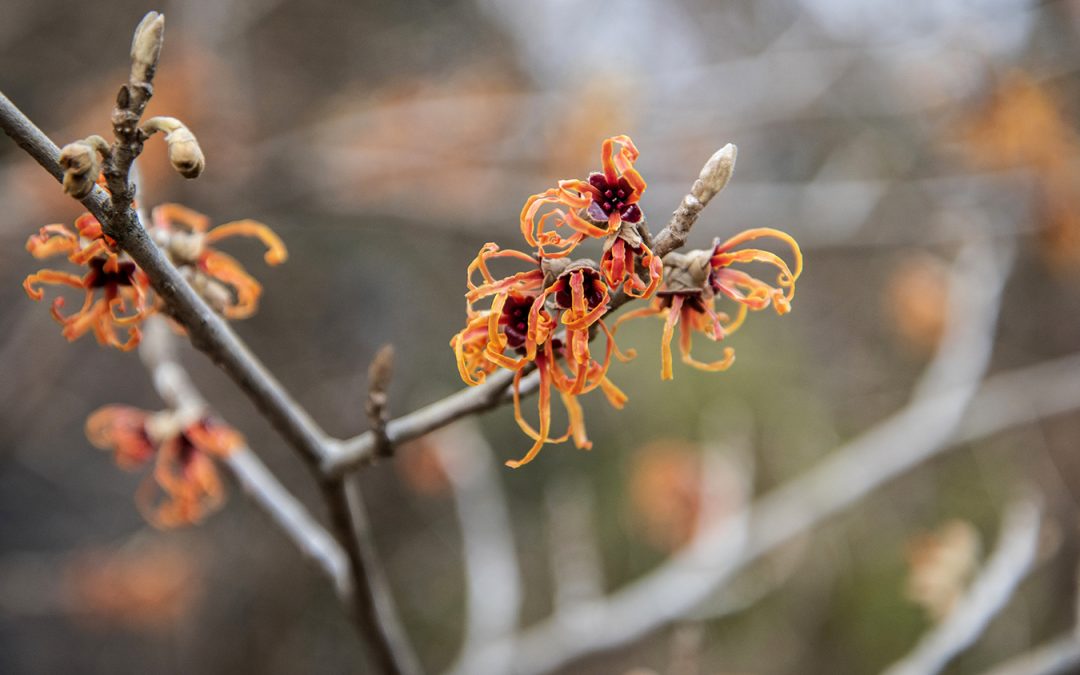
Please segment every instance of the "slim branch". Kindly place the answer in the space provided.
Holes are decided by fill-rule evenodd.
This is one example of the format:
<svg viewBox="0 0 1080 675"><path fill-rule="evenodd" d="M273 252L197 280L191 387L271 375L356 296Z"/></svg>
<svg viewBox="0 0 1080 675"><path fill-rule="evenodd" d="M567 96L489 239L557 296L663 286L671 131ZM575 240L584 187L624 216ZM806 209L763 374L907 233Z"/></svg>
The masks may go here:
<svg viewBox="0 0 1080 675"><path fill-rule="evenodd" d="M304 555L313 560L332 583L343 603L348 604L351 600L352 585L348 569L348 561L343 550L336 541L307 510L273 475L248 446L233 450L223 461L246 493L294 543ZM140 346L140 355L159 395L172 408L181 412L204 410L207 405L176 357L174 339L167 325L160 318L152 317L146 322L144 338Z"/></svg>
<svg viewBox="0 0 1080 675"><path fill-rule="evenodd" d="M1030 651L1013 658L985 672L984 675L1070 675L1080 671L1080 636L1070 633L1037 647Z"/></svg>
<svg viewBox="0 0 1080 675"><path fill-rule="evenodd" d="M354 476L325 479L321 484L323 495L328 507L332 526L348 557L355 592L349 607L363 634L368 636L371 655L380 672L396 675L418 675L421 671L398 619L388 584L377 558L364 505Z"/></svg>
<svg viewBox="0 0 1080 675"><path fill-rule="evenodd" d="M949 661L974 643L983 632L992 619L1000 613L1020 583L1033 568L1037 557L1041 516L1041 506L1034 499L1025 499L1011 506L1004 516L998 543L995 550L964 596L942 622L922 638L912 652L886 670L884 675L931 675L943 669Z"/></svg>

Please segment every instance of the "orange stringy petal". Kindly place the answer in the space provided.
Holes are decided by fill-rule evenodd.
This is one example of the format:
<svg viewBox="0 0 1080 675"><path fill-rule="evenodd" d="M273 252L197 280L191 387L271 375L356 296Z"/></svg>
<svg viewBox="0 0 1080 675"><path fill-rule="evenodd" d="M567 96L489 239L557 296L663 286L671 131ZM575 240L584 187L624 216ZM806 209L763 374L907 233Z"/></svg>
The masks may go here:
<svg viewBox="0 0 1080 675"><path fill-rule="evenodd" d="M23 287L28 296L35 301L40 301L44 296L44 290L35 287L36 284L65 285L75 288L84 289L83 279L75 275L54 270L44 269L25 277Z"/></svg>
<svg viewBox="0 0 1080 675"><path fill-rule="evenodd" d="M576 397L560 392L560 396L567 412L569 423L569 431L576 447L580 449L592 449L592 442L588 439L584 421L584 414L580 404Z"/></svg>
<svg viewBox="0 0 1080 675"><path fill-rule="evenodd" d="M230 319L242 319L250 317L257 309L262 290L261 285L245 271L241 264L229 255L215 250L206 250L201 258L200 265L207 274L214 279L231 287L236 295L235 302L225 307L223 314Z"/></svg>
<svg viewBox="0 0 1080 675"><path fill-rule="evenodd" d="M209 227L210 221L208 216L176 203L168 203L159 205L152 210L151 218L156 228L173 229L173 224L178 224L195 233L205 233Z"/></svg>
<svg viewBox="0 0 1080 675"><path fill-rule="evenodd" d="M675 295L672 299L672 303L666 319L662 337L662 361L661 380L669 380L673 379L673 375L671 345L675 325L679 320L684 299L681 295Z"/></svg>
<svg viewBox="0 0 1080 675"><path fill-rule="evenodd" d="M722 359L711 362L704 362L694 359L691 355L693 326L688 325L689 321L684 321L680 327L680 347L681 359L683 363L702 371L711 372L718 372L726 370L734 363L735 357L734 349L730 347L725 347Z"/></svg>
<svg viewBox="0 0 1080 675"><path fill-rule="evenodd" d="M78 236L61 224L51 224L40 228L38 234L29 237L24 248L36 259L42 259L59 254L67 254L79 247Z"/></svg>
<svg viewBox="0 0 1080 675"><path fill-rule="evenodd" d="M234 236L244 236L258 238L268 248L263 258L267 264L272 266L280 264L287 260L288 254L286 247L278 235L266 225L258 221L247 219L219 225L205 234L205 242L209 244Z"/></svg>
<svg viewBox="0 0 1080 675"><path fill-rule="evenodd" d="M538 364L539 376L540 381L538 398L539 430L536 434L536 439L533 445L520 460L506 460L505 465L510 468L516 469L532 461L538 454L548 440L550 425L550 377L547 371L547 365L542 358ZM520 371L515 377L514 387L515 401L519 401L520 377ZM520 405L516 403L515 417L520 425L527 424L520 412Z"/></svg>

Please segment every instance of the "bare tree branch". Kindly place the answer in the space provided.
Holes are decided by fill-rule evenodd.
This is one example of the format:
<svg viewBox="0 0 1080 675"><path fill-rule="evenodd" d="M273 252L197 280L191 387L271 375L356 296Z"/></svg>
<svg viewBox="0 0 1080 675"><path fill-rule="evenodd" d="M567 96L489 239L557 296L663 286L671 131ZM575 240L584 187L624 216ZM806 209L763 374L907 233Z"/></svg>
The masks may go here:
<svg viewBox="0 0 1080 675"><path fill-rule="evenodd" d="M1028 498L1010 506L1004 516L996 549L964 595L941 623L921 638L912 652L886 670L884 675L932 675L941 671L951 659L972 645L983 632L992 619L1003 609L1020 583L1032 569L1037 559L1041 514L1041 506L1037 500Z"/></svg>
<svg viewBox="0 0 1080 675"><path fill-rule="evenodd" d="M293 495L281 484L251 450L247 446L234 450L223 461L245 492L297 546L303 554L313 560L330 580L341 598L347 605L352 589L345 553L336 541ZM140 345L140 356L148 370L158 394L170 407L183 413L205 410L208 406L176 358L173 337L164 321L152 316L145 325L144 339Z"/></svg>
<svg viewBox="0 0 1080 675"><path fill-rule="evenodd" d="M1080 636L1071 633L1037 647L1030 651L1013 658L985 672L984 675L1071 675L1080 670Z"/></svg>
<svg viewBox="0 0 1080 675"><path fill-rule="evenodd" d="M470 663L470 673L506 673L509 669L512 649L485 651L485 661L471 664L471 657L493 641L503 642L516 631L524 592L514 546L513 528L506 500L497 474L494 453L474 421L466 420L438 432L437 444L440 460L450 481L461 527L467 590L465 635L457 663Z"/></svg>

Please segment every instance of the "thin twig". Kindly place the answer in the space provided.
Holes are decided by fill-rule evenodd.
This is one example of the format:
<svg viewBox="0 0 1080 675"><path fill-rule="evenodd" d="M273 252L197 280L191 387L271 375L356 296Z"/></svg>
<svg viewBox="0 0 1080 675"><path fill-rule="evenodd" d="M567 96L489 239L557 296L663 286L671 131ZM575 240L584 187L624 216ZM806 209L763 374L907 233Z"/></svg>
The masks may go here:
<svg viewBox="0 0 1080 675"><path fill-rule="evenodd" d="M387 435L386 428L388 420L388 390L391 378L394 358L394 350L392 345L387 344L378 350L369 367L368 374L368 396L366 406L366 411L375 441L374 454L380 457L388 457L392 455L394 448Z"/></svg>
<svg viewBox="0 0 1080 675"><path fill-rule="evenodd" d="M1028 498L1010 506L1003 519L998 543L995 550L966 593L943 621L920 640L913 651L885 671L885 675L932 675L942 670L950 660L973 644L983 632L992 619L1000 613L1020 583L1032 569L1037 559L1041 513L1041 507L1037 500Z"/></svg>

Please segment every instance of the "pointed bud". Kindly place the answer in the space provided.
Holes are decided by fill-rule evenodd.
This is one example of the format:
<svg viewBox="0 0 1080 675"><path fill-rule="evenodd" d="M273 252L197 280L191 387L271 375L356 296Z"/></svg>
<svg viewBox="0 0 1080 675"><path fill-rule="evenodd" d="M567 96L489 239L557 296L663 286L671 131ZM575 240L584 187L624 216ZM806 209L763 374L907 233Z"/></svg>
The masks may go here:
<svg viewBox="0 0 1080 675"><path fill-rule="evenodd" d="M690 193L703 204L706 204L727 185L733 173L736 161L737 149L735 145L729 143L715 153L705 164L698 179L694 184Z"/></svg>
<svg viewBox="0 0 1080 675"><path fill-rule="evenodd" d="M164 20L164 15L151 11L142 20L135 30L131 48L132 70L132 79L136 82L145 82L155 69L158 61L163 42Z"/></svg>

